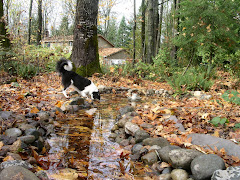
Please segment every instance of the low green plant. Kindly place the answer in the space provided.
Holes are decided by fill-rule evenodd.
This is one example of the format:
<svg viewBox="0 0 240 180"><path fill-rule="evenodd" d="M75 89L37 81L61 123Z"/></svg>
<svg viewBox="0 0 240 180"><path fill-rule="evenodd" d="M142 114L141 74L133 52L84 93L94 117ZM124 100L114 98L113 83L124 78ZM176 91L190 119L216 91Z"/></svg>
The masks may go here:
<svg viewBox="0 0 240 180"><path fill-rule="evenodd" d="M184 93L189 90L191 91L195 90L199 90L208 91L211 87L213 85L213 81L210 80L213 75L213 72L203 71L201 67L190 67L184 75L183 76L182 72L178 72L174 73L172 77L168 78L168 82L176 92L177 94L181 94Z"/></svg>
<svg viewBox="0 0 240 180"><path fill-rule="evenodd" d="M233 128L234 130L239 129L240 129L240 123L236 123L234 127Z"/></svg>
<svg viewBox="0 0 240 180"><path fill-rule="evenodd" d="M220 125L218 124L223 125L227 123L229 123L229 120L227 118L215 117L210 121L209 120L210 123L217 127L218 126Z"/></svg>
<svg viewBox="0 0 240 180"><path fill-rule="evenodd" d="M222 96L222 97L225 101L239 105L240 105L240 93L238 91L234 90L231 91L227 90Z"/></svg>

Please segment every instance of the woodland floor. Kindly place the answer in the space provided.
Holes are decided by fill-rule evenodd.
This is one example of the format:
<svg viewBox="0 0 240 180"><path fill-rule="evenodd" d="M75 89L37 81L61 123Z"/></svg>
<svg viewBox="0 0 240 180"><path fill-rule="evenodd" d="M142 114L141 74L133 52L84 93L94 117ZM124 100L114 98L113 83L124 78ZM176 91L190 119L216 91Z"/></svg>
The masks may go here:
<svg viewBox="0 0 240 180"><path fill-rule="evenodd" d="M169 113L176 116L183 125L187 131L187 134L192 133L200 133L209 134L226 139L229 139L239 143L240 141L240 129L235 129L233 128L236 123L240 123L240 107L237 105L229 103L223 100L221 96L226 90L237 89L236 81L232 79L228 73L218 72L218 77L210 91L205 93L213 95L210 100L200 100L196 98L189 97L177 98L168 98L159 100L157 104L146 104L148 108L140 106L137 107L137 111L142 115L143 118L135 119L135 123L149 123L159 127L159 132L155 131L153 135L159 135L165 137L172 143L181 146L187 146L191 147L184 135L180 137L175 134L176 130L171 122L164 124L158 124L159 114L165 114ZM65 98L61 93L62 88L61 84L61 80L57 73L51 73L39 75L28 81L17 77L17 83L4 84L4 82L9 81L9 74L1 72L0 75L0 110L6 111L10 110L18 114L26 114L30 112L38 112L40 108L44 111L49 111L63 102ZM96 75L91 78L96 85L104 85L108 87L123 87L143 89L160 89L171 90L171 87L166 83L155 82L127 77L101 75ZM215 117L226 117L230 122L216 127L208 122ZM227 161L229 157L225 156L224 150L220 152L216 150L212 150L212 152L219 154ZM228 164L239 164L240 160L236 158L228 162ZM42 101L46 105L43 107L39 107ZM59 118L64 117L64 114L58 114ZM166 108L163 110L160 108Z"/></svg>

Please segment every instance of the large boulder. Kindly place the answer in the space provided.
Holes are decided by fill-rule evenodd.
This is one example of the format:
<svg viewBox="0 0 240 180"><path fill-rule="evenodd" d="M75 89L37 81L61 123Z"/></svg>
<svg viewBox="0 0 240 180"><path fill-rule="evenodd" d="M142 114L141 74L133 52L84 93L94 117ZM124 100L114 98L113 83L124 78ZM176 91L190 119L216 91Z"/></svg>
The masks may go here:
<svg viewBox="0 0 240 180"><path fill-rule="evenodd" d="M221 169L219 170L225 169L225 164L223 160L223 159L218 156L214 154L209 154L205 155L202 155L195 158L191 163L191 171L195 180L204 180L210 178L214 172L215 171Z"/></svg>

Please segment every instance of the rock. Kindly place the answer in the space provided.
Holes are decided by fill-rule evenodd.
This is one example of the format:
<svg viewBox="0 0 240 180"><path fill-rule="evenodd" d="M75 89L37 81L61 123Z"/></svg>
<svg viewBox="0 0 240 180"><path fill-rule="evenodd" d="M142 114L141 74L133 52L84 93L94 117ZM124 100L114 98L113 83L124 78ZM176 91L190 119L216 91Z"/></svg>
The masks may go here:
<svg viewBox="0 0 240 180"><path fill-rule="evenodd" d="M171 172L171 176L172 180L187 180L188 178L188 174L185 170L181 169L175 169Z"/></svg>
<svg viewBox="0 0 240 180"><path fill-rule="evenodd" d="M173 95L175 93L171 90L169 90L168 93L169 95Z"/></svg>
<svg viewBox="0 0 240 180"><path fill-rule="evenodd" d="M35 139L38 139L40 135L40 132L34 128L30 128L32 129L27 129L25 132L26 135L31 135L35 136Z"/></svg>
<svg viewBox="0 0 240 180"><path fill-rule="evenodd" d="M26 149L27 147L28 146L19 139L13 143L10 147L11 148L9 148L11 152L17 152L22 149Z"/></svg>
<svg viewBox="0 0 240 180"><path fill-rule="evenodd" d="M225 164L223 160L223 159L218 156L214 154L208 154L206 155L202 155L195 158L191 163L191 171L195 180L204 180L210 178L214 172L214 171L219 170L225 169Z"/></svg>
<svg viewBox="0 0 240 180"><path fill-rule="evenodd" d="M1 140L4 144L5 145L10 145L14 143L17 139L17 137L13 136L14 137L10 137L5 135L0 135L0 142Z"/></svg>
<svg viewBox="0 0 240 180"><path fill-rule="evenodd" d="M146 96L153 96L155 94L155 90L151 89L148 89L146 92Z"/></svg>
<svg viewBox="0 0 240 180"><path fill-rule="evenodd" d="M169 152L169 156L170 162L174 168L181 168L187 170L191 169L190 168L191 163L193 159L200 155L202 155L203 154L198 151L190 149L174 149Z"/></svg>
<svg viewBox="0 0 240 180"><path fill-rule="evenodd" d="M39 138L31 144L36 147L37 147L38 150L36 151L41 152L43 147L44 147L44 141L42 137L39 137Z"/></svg>
<svg viewBox="0 0 240 180"><path fill-rule="evenodd" d="M163 169L162 174L170 174L172 170L172 168L170 167L166 167L168 168L164 168L164 171Z"/></svg>
<svg viewBox="0 0 240 180"><path fill-rule="evenodd" d="M20 129L16 128L11 128L9 129L8 129L5 131L5 135L9 137L17 137L22 135L22 131Z"/></svg>
<svg viewBox="0 0 240 180"><path fill-rule="evenodd" d="M171 174L162 174L158 176L157 180L171 180L172 178L171 179Z"/></svg>
<svg viewBox="0 0 240 180"><path fill-rule="evenodd" d="M116 123L112 128L111 131L114 132L114 131L119 129L119 127ZM122 127L123 127L123 126L122 125Z"/></svg>
<svg viewBox="0 0 240 180"><path fill-rule="evenodd" d="M212 98L212 95L208 95L204 94L200 97L200 100L208 100Z"/></svg>
<svg viewBox="0 0 240 180"><path fill-rule="evenodd" d="M11 118L12 118L13 112L11 111L0 111L0 116L3 120L7 120Z"/></svg>
<svg viewBox="0 0 240 180"><path fill-rule="evenodd" d="M134 135L135 139L135 142L138 143L142 142L143 140L150 137L150 135L145 131L140 129L136 131Z"/></svg>
<svg viewBox="0 0 240 180"><path fill-rule="evenodd" d="M205 148L210 148L214 149L216 146L218 150L224 148L227 154L233 156L238 156L236 157L240 158L240 146L232 142L232 141L220 138L206 134L191 134L187 136L192 138L192 142L190 143L197 145L203 146Z"/></svg>
<svg viewBox="0 0 240 180"><path fill-rule="evenodd" d="M10 161L5 161L0 164L0 170L10 167L15 166L20 166L26 169L32 169L33 167L32 165L25 161L19 160L12 160Z"/></svg>
<svg viewBox="0 0 240 180"><path fill-rule="evenodd" d="M114 141L116 139L117 135L116 133L111 133L108 137L109 139Z"/></svg>
<svg viewBox="0 0 240 180"><path fill-rule="evenodd" d="M37 114L35 113L29 113L24 116L27 118L36 118L37 116Z"/></svg>
<svg viewBox="0 0 240 180"><path fill-rule="evenodd" d="M48 176L46 171L42 170L36 172L36 176L42 180L49 180Z"/></svg>
<svg viewBox="0 0 240 180"><path fill-rule="evenodd" d="M117 122L117 126L120 128L126 127L125 126L126 122L127 122L131 121L133 117L131 117L131 113L130 112L125 114L124 114L122 118Z"/></svg>
<svg viewBox="0 0 240 180"><path fill-rule="evenodd" d="M129 145L130 144L128 139L125 139L120 142L118 143L122 146L125 147Z"/></svg>
<svg viewBox="0 0 240 180"><path fill-rule="evenodd" d="M19 124L18 127L20 129L23 131L27 130L28 129L36 129L34 125L30 124L21 123L23 124Z"/></svg>
<svg viewBox="0 0 240 180"><path fill-rule="evenodd" d="M147 155L142 156L141 160L142 160L144 164L151 165L157 162L158 161L158 157L156 153L154 152L150 152L146 154Z"/></svg>
<svg viewBox="0 0 240 180"><path fill-rule="evenodd" d="M157 172L160 173L162 172L164 168L160 166L162 165L158 162L157 162L153 164L151 168L152 169Z"/></svg>
<svg viewBox="0 0 240 180"><path fill-rule="evenodd" d="M161 146L159 147L169 146L170 144L165 138L159 137L157 138L148 138L143 140L143 145L147 145L151 146L156 145Z"/></svg>
<svg viewBox="0 0 240 180"><path fill-rule="evenodd" d="M198 98L200 98L203 94L203 92L201 91L194 91L192 92L193 96L194 96Z"/></svg>
<svg viewBox="0 0 240 180"><path fill-rule="evenodd" d="M162 148L158 150L159 155L162 161L166 162L170 162L169 153L171 150L178 149L182 149L178 146L169 145L169 146L162 147Z"/></svg>
<svg viewBox="0 0 240 180"><path fill-rule="evenodd" d="M139 97L137 93L132 93L132 94L129 98L128 96L128 100L134 102L142 100L141 99L140 95Z"/></svg>
<svg viewBox="0 0 240 180"><path fill-rule="evenodd" d="M50 116L49 117L49 113L44 111L41 111L37 113L37 115L40 121L44 121L48 120Z"/></svg>
<svg viewBox="0 0 240 180"><path fill-rule="evenodd" d="M134 107L130 106L126 106L121 108L120 109L119 111L121 116L129 112L130 112L134 111Z"/></svg>
<svg viewBox="0 0 240 180"><path fill-rule="evenodd" d="M136 132L136 131L140 130L140 127L136 124L130 122L126 122L125 126L125 130L126 134L134 135Z"/></svg>
<svg viewBox="0 0 240 180"><path fill-rule="evenodd" d="M11 159L16 160L22 160L21 156L19 154L15 153L7 152L7 157L8 155Z"/></svg>
<svg viewBox="0 0 240 180"><path fill-rule="evenodd" d="M185 132L185 128L184 127L178 120L176 116L172 115L170 117L165 120L167 121L172 120L176 123L173 125L177 128L178 128L179 131L184 132Z"/></svg>
<svg viewBox="0 0 240 180"><path fill-rule="evenodd" d="M11 180L16 179L33 180L39 180L39 178L32 172L27 169L24 168L20 166L13 166L2 170L0 174L1 180Z"/></svg>
<svg viewBox="0 0 240 180"><path fill-rule="evenodd" d="M79 97L75 97L70 99L71 103L70 101L69 105L84 105L85 101L84 102L84 98Z"/></svg>
<svg viewBox="0 0 240 180"><path fill-rule="evenodd" d="M126 137L125 134L120 134L115 138L115 142L119 143L123 140L127 138Z"/></svg>
<svg viewBox="0 0 240 180"><path fill-rule="evenodd" d="M140 152L140 150L144 147L140 144L136 144L132 147L131 151L133 155L134 154Z"/></svg>
<svg viewBox="0 0 240 180"><path fill-rule="evenodd" d="M27 136L22 136L18 138L23 142L27 144L31 144L32 143L36 140L34 135L25 135Z"/></svg>
<svg viewBox="0 0 240 180"><path fill-rule="evenodd" d="M239 180L240 178L240 166L235 166L237 167L229 167L225 170L216 170L213 174L211 178L211 180Z"/></svg>

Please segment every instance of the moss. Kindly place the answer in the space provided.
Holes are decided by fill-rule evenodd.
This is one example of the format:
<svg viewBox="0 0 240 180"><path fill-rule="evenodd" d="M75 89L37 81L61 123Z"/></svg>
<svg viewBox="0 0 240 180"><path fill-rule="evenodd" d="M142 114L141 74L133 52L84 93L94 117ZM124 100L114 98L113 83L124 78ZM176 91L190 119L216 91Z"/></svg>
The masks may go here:
<svg viewBox="0 0 240 180"><path fill-rule="evenodd" d="M76 68L76 73L80 75L85 77L90 76L95 73L98 72L96 73L101 73L101 69L100 67L99 60L94 60L96 61L92 62L89 64L85 66L82 66L78 68Z"/></svg>

